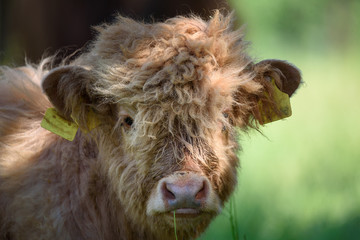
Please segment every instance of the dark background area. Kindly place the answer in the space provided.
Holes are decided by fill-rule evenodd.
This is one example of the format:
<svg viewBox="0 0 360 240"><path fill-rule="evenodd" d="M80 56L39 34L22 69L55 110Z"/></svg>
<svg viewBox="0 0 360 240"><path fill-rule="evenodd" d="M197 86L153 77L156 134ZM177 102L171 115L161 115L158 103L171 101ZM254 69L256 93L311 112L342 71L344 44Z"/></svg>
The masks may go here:
<svg viewBox="0 0 360 240"><path fill-rule="evenodd" d="M0 22L1 26L0 45L0 60L3 63L14 63L19 64L23 63L25 57L31 62L38 62L44 54L54 54L57 50L69 51L73 51L85 45L89 40L93 39L94 33L90 26L95 26L105 22L111 22L118 13L136 19L146 21L158 21L181 14L188 14L193 13L205 17L210 16L213 9L219 8L224 9L228 8L226 1L220 0L134 0L33 0L0 0L1 17Z"/></svg>

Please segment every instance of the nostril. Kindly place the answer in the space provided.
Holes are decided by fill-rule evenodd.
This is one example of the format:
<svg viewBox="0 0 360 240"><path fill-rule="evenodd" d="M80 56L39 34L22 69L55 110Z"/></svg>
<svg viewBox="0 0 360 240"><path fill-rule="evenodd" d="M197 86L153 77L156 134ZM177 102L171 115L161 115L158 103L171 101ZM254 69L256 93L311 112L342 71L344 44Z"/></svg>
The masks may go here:
<svg viewBox="0 0 360 240"><path fill-rule="evenodd" d="M165 198L165 199L170 200L175 200L176 198L175 194L170 190L169 191L168 183L164 182L162 186L162 193Z"/></svg>
<svg viewBox="0 0 360 240"><path fill-rule="evenodd" d="M195 199L197 200L201 200L206 199L208 192L208 186L206 181L204 181L206 180L202 181L202 186L201 186L199 191L196 194Z"/></svg>
<svg viewBox="0 0 360 240"><path fill-rule="evenodd" d="M162 182L160 190L164 204L171 209L185 209L189 208L198 209L208 201L210 190L210 184L205 177L196 175L194 176L188 176L186 175L183 177L173 179L170 177Z"/></svg>

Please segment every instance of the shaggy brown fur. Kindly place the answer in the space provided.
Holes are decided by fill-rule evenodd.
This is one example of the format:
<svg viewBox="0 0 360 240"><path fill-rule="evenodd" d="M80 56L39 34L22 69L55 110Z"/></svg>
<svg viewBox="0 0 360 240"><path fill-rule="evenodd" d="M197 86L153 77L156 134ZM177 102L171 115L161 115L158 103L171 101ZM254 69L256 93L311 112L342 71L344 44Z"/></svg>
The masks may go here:
<svg viewBox="0 0 360 240"><path fill-rule="evenodd" d="M234 128L258 127L261 123L260 101L268 108L276 109L272 99L272 86L268 80L269 76L275 79L279 88L291 96L300 83L300 72L288 63L276 60L268 60L255 64L246 53L246 43L240 30L231 30L232 17L216 12L208 22L196 17L176 17L162 23L144 24L120 16L114 24L98 27L98 36L88 51L70 63L53 69L46 67L51 59L46 59L36 68L30 66L14 69L2 67L0 86L0 239L174 239L173 220L168 213L153 207L158 183L165 177L171 177L176 171L188 171L194 176L205 176L211 187L208 202L201 207L201 214L193 218L177 218L177 234L179 239L192 239L202 233L227 200L236 185L236 169L239 163L236 153L238 147ZM80 129L87 130L87 115L91 108L101 125L88 133L79 130L73 143L65 140L40 127L45 110L53 105L66 120L78 122ZM47 97L41 92L40 81Z"/></svg>

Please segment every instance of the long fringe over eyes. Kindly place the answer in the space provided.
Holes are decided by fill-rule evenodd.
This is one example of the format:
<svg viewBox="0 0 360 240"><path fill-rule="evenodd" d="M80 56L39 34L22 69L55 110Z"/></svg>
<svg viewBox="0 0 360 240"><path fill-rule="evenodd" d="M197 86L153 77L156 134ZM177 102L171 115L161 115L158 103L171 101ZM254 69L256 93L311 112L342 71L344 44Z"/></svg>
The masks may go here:
<svg viewBox="0 0 360 240"><path fill-rule="evenodd" d="M253 106L253 102L249 100L240 103L234 96L240 87L244 93L256 93L260 91L261 85L253 80L255 75L247 70L251 60L245 52L247 44L243 39L242 30L232 31L232 15L224 16L217 11L208 22L196 17L189 18L177 17L163 23L149 24L138 23L130 19L119 17L116 24L96 29L100 32L97 43L93 47L93 52L106 57L100 64L96 86L96 93L105 97L107 103L118 103L127 105L131 108L136 109L134 134L135 138L142 136L159 137L164 128L174 135L184 130L189 136L196 136L204 139L209 136L207 130L218 128L219 122L229 125L222 112L232 106L241 104L244 110L244 117ZM236 121L247 121L246 117L240 118ZM132 139L133 144L137 143L139 139ZM121 39L114 37L121 35Z"/></svg>

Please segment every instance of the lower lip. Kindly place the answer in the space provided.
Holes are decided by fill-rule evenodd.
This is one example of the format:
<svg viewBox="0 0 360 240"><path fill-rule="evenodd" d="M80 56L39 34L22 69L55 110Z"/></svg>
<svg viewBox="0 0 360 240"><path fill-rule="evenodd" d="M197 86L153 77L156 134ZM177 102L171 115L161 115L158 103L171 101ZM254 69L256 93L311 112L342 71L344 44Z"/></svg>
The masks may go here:
<svg viewBox="0 0 360 240"><path fill-rule="evenodd" d="M202 213L198 210L194 209L176 209L175 212L175 218L190 218L195 217L200 215ZM168 214L173 217L174 215L174 211L172 211L168 213Z"/></svg>

